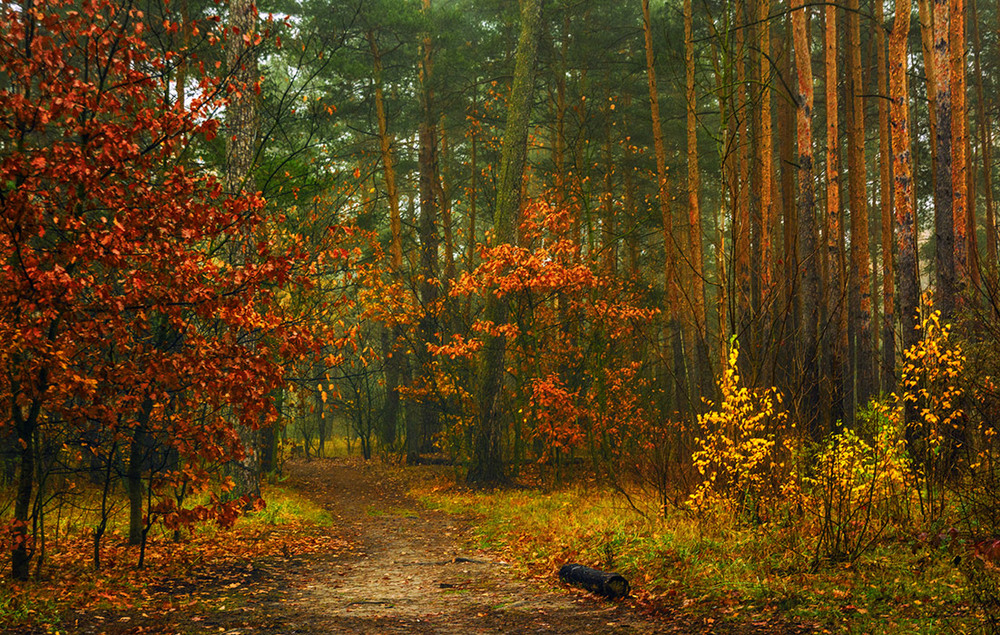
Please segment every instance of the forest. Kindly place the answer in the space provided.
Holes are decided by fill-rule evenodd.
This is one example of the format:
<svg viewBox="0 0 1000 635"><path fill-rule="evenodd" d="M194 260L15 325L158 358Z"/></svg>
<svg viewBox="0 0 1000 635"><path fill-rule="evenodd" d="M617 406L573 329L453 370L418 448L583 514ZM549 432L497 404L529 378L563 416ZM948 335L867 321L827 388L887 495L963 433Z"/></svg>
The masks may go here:
<svg viewBox="0 0 1000 635"><path fill-rule="evenodd" d="M1000 285L993 129L1000 112L1000 8L972 0L628 0L3 0L0 22L0 538L7 562L0 583L0 627L19 610L15 591L66 568L136 568L209 525L224 530L263 513L288 464L347 452L370 464L435 470L464 501L532 486L546 495L590 483L653 525L679 518L707 532L770 536L771 544L796 544L790 568L811 573L922 554L957 591L940 611L967 614L989 632L1000 632L1000 388Z"/></svg>

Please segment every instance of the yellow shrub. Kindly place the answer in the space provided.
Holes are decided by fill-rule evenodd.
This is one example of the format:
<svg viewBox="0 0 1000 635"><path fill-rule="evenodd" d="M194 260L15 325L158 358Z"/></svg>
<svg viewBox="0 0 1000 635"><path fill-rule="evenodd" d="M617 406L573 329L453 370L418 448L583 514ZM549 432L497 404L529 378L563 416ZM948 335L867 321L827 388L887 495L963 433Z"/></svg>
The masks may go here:
<svg viewBox="0 0 1000 635"><path fill-rule="evenodd" d="M719 382L721 401L715 408L697 418L705 436L696 439L697 450L692 455L693 464L703 479L689 499L689 504L698 511L719 511L731 514L738 521L766 522L778 504L795 486L789 475L791 471L786 464L791 453L790 443L783 434L786 414L779 410L781 398L776 389L756 390L743 386L738 371L739 347L734 339L729 352L728 364Z"/></svg>
<svg viewBox="0 0 1000 635"><path fill-rule="evenodd" d="M855 430L843 429L829 437L816 457L813 471L802 480L815 503L804 506L818 520L816 559L854 560L872 545L892 523L904 516L908 497L909 463L903 438L901 408L874 401L869 411L859 417L866 424L868 441Z"/></svg>
<svg viewBox="0 0 1000 635"><path fill-rule="evenodd" d="M956 463L958 451L966 439L965 417L960 405L963 398L960 382L966 359L960 347L950 341L950 325L941 323L940 311L932 311L922 323L923 338L906 352L901 376L902 400L907 413L906 437L913 464L913 471L922 514L925 521L934 522L940 520L946 508L945 487Z"/></svg>

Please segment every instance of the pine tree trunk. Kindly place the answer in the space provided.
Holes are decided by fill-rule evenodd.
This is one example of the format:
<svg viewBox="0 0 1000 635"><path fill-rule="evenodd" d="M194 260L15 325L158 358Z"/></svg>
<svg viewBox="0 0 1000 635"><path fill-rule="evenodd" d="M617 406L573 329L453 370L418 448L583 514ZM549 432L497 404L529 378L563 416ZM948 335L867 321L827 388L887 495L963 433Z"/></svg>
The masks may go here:
<svg viewBox="0 0 1000 635"><path fill-rule="evenodd" d="M516 238L516 224L521 206L522 182L527 151L527 140L533 90L533 80L540 29L540 0L520 0L521 23L519 39L515 56L515 65L502 146L497 185L497 198L494 226L495 237L499 244L513 243ZM476 429L467 481L478 486L491 486L503 483L507 479L502 450L503 432L501 404L506 339L501 335L487 337L484 349L484 364L479 399L478 425ZM485 318L497 325L506 324L508 311L507 300L491 294L487 300Z"/></svg>
<svg viewBox="0 0 1000 635"><path fill-rule="evenodd" d="M825 428L844 417L844 362L847 356L844 283L845 271L839 176L840 151L839 136L837 73L837 36L836 5L828 4L825 8L825 86L827 130L826 135L826 240L828 273L825 303L827 318L827 326L824 330L828 355L827 384L828 420L823 421Z"/></svg>
<svg viewBox="0 0 1000 635"><path fill-rule="evenodd" d="M875 29L877 80L879 135L880 197L882 238L882 299L883 313L881 363L881 388L886 395L896 390L895 371L895 282L892 181L892 160L890 142L889 101L882 96L889 97L885 36L883 31L884 15L882 3L875 2Z"/></svg>
<svg viewBox="0 0 1000 635"><path fill-rule="evenodd" d="M614 195L614 187L615 165L612 152L613 140L612 127L613 104L610 89L610 76L605 76L604 136L602 152L604 161L604 191L602 195L601 216L601 236L602 268L604 275L614 277L617 273L617 242L615 224Z"/></svg>
<svg viewBox="0 0 1000 635"><path fill-rule="evenodd" d="M854 422L854 406L864 406L875 392L875 357L873 352L871 292L871 261L869 257L869 225L864 128L864 111L860 27L858 0L848 0L847 12L848 40L848 57L849 123L848 148L851 221L851 295L852 313L851 328L855 341L854 357L855 379L854 399L845 404L845 421Z"/></svg>
<svg viewBox="0 0 1000 635"><path fill-rule="evenodd" d="M454 241L452 225L452 212L450 192L444 167L447 162L449 154L449 146L443 116L438 127L440 131L438 161L436 161L436 172L434 180L435 189L441 213L441 226L444 243L444 286L446 295L456 275L456 270L454 260Z"/></svg>
<svg viewBox="0 0 1000 635"><path fill-rule="evenodd" d="M968 175L967 156L968 134L968 122L966 108L965 39L965 0L950 0L950 6L950 69L952 108L952 172L955 290L958 294L966 288L970 277L968 254L969 250L968 241L974 238L974 234L967 235L968 215L971 208L968 199L967 179Z"/></svg>
<svg viewBox="0 0 1000 635"><path fill-rule="evenodd" d="M734 272L737 282L737 327L739 335L750 339L752 345L745 348L749 355L741 355L741 361L746 361L748 366L759 366L750 362L760 349L755 332L757 328L755 308L752 301L751 264L750 176L751 118L748 108L746 61L746 39L744 34L747 27L745 0L734 4L735 19L737 23L734 34L736 78L735 94L736 100L735 108L731 114L736 119L738 140L736 147L737 171L734 228Z"/></svg>
<svg viewBox="0 0 1000 635"><path fill-rule="evenodd" d="M438 155L437 120L434 109L434 96L431 84L433 71L433 49L431 36L426 33L421 44L421 60L419 76L421 87L420 93L422 118L418 129L419 147L418 159L420 210L419 234L420 240L420 277L419 290L422 309L419 325L420 345L414 350L419 372L427 382L432 382L430 361L426 345L439 344L437 319L433 308L439 297L439 287L437 283L439 265L438 200L436 196L437 164ZM438 427L438 405L428 396L419 404L420 428L417 439L407 439L407 463L412 465L417 462L420 452L429 449L425 446ZM423 0L424 13L430 10L430 0Z"/></svg>
<svg viewBox="0 0 1000 635"><path fill-rule="evenodd" d="M979 136L980 155L982 160L982 178L985 209L985 218L987 261L989 267L996 266L997 247L993 206L992 151L992 122L991 113L986 110L984 95L984 77L980 60L982 44L980 33L976 0L971 0L971 22L973 29L974 68L976 85L976 105ZM970 246L970 254L974 250L978 255L978 245L973 231ZM974 210L975 190L970 190L970 205ZM976 266L973 271L978 271L980 267Z"/></svg>
<svg viewBox="0 0 1000 635"><path fill-rule="evenodd" d="M894 201L898 256L899 304L903 351L907 350L919 340L918 317L920 287L916 259L917 248L914 231L915 217L912 194L913 190L908 91L907 86L907 42L910 29L911 0L896 0L895 18L890 36L889 51L890 123L893 158Z"/></svg>
<svg viewBox="0 0 1000 635"><path fill-rule="evenodd" d="M686 117L688 210L689 231L687 259L691 267L691 282L689 290L693 315L693 327L691 331L694 345L691 351L694 355L694 368L693 378L696 387L692 392L694 403L699 404L701 397L711 392L712 379L708 355L703 262L702 229L700 203L700 177L698 161L697 132L697 99L695 91L695 75L692 0L684 0L686 91L687 112Z"/></svg>
<svg viewBox="0 0 1000 635"><path fill-rule="evenodd" d="M678 242L675 235L670 198L666 159L666 152L660 116L658 88L655 69L655 59L652 43L652 29L649 5L649 0L642 0L643 24L650 105L657 173L657 194L661 215L665 257L664 276L667 299L666 323L673 360L673 375L675 379L675 407L679 407L686 397L686 386L682 347L679 346L680 334L678 305L679 295L676 266L677 259L676 246Z"/></svg>
<svg viewBox="0 0 1000 635"><path fill-rule="evenodd" d="M390 253L390 260L393 271L398 274L402 266L401 229L399 202L392 150L392 138L388 131L388 126L384 103L384 93L382 77L383 67L381 52L374 31L368 30L367 37L373 58L375 89L375 104L379 139L380 155L382 160L387 200L390 211L390 230L391 234Z"/></svg>
<svg viewBox="0 0 1000 635"><path fill-rule="evenodd" d="M381 52L374 31L368 29L367 37L373 60L375 89L374 98L379 139L380 157L382 161L387 200L390 212L390 270L395 277L400 276L402 267L401 224L398 194L392 149L393 140L388 131L388 125L384 102L384 93L382 77L383 67ZM382 346L385 363L386 396L383 405L382 427L380 436L383 446L388 447L395 443L400 407L399 386L401 371L401 358L405 353L395 348L403 332L399 326L385 327L382 334Z"/></svg>
<svg viewBox="0 0 1000 635"><path fill-rule="evenodd" d="M760 132L757 146L760 171L759 203L761 216L759 241L762 264L760 271L760 282L762 296L766 297L771 291L774 262L772 243L772 228L774 223L773 146L771 95L772 60L770 56L770 0L759 0L758 5L759 50L760 110Z"/></svg>
<svg viewBox="0 0 1000 635"><path fill-rule="evenodd" d="M259 74L254 39L256 33L257 9L253 0L229 0L229 31L226 48L228 79L237 88L226 109L226 190L232 197L248 190L252 192L257 190L251 180L259 127L258 106L256 84L259 80ZM260 498L260 480L257 433L250 428L238 424L237 432L246 457L233 465L235 486L231 496L238 497ZM242 252L234 257L246 263L250 260L252 236L243 236Z"/></svg>
<svg viewBox="0 0 1000 635"><path fill-rule="evenodd" d="M954 192L952 179L953 159L952 128L953 124L950 25L950 0L934 0L933 46L936 95L933 103L936 107L937 125L935 144L936 150L935 195L935 238L936 291L935 304L947 320L953 314L956 290Z"/></svg>
<svg viewBox="0 0 1000 635"><path fill-rule="evenodd" d="M796 284L799 259L799 250L796 239L798 232L798 222L795 204L795 147L796 109L791 100L782 98L778 103L779 130L780 134L779 152L781 169L781 180L782 254L782 305L785 309L781 318L783 322L782 331L785 335L782 339L783 379L789 382L794 381L796 373L793 369L794 351L796 345L793 333L801 319L802 308L800 294L796 292ZM791 20L786 20L783 42L782 71L788 85L792 85L794 72L791 29Z"/></svg>
<svg viewBox="0 0 1000 635"><path fill-rule="evenodd" d="M921 42L921 49L925 74L925 90L928 103L928 122L930 138L931 171L932 189L937 178L937 149L936 145L937 133L937 92L936 69L934 54L934 16L931 4L932 0L917 0L918 4Z"/></svg>
<svg viewBox="0 0 1000 635"><path fill-rule="evenodd" d="M799 361L802 372L802 394L800 419L813 440L820 440L826 432L819 425L818 325L820 300L819 269L820 260L816 243L815 193L812 148L813 82L806 9L802 0L792 0L793 42L797 75L797 116L796 120L797 140L798 203L797 207L799 256L799 273L801 281L801 338Z"/></svg>

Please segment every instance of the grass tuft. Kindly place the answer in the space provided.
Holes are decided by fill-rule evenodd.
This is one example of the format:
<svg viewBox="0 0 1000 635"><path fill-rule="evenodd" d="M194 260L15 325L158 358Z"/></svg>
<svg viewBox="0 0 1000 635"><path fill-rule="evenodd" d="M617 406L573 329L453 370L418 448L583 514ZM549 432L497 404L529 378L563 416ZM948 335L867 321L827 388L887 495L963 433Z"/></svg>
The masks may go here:
<svg viewBox="0 0 1000 635"><path fill-rule="evenodd" d="M886 539L854 564L827 563L817 568L807 543L794 527L742 527L702 521L680 511L670 511L666 517L643 517L614 492L595 485L571 485L556 491L528 490L470 491L448 485L444 471L436 482L424 475L413 484L414 492L427 507L477 517L476 536L481 547L495 550L518 569L533 576L555 581L558 567L570 561L620 573L630 580L637 601L723 616L728 620L788 619L833 632L896 633L975 632L979 620L963 594L965 580L951 563L951 555L936 549L915 552L903 539Z"/></svg>

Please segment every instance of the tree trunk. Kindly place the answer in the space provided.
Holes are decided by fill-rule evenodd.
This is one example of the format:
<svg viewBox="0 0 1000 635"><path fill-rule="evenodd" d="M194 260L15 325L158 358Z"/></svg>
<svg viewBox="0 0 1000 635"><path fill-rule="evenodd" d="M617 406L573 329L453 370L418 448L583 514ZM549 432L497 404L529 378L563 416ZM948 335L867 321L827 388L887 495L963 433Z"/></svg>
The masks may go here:
<svg viewBox="0 0 1000 635"><path fill-rule="evenodd" d="M434 96L431 84L433 69L433 48L430 34L425 34L421 46L421 62L419 75L422 118L418 129L419 145L418 163L419 173L420 219L419 225L420 247L420 280L419 287L422 310L419 324L420 336L420 346L415 350L419 373L429 383L433 382L427 345L439 344L438 325L434 307L439 297L438 274L438 263L439 241L437 216L438 210L435 183L437 176L437 118L434 112ZM419 406L421 424L418 439L407 441L407 464L417 463L419 452L427 449L426 444L438 428L438 406L430 396L426 396ZM429 13L430 0L423 0L424 13Z"/></svg>
<svg viewBox="0 0 1000 635"><path fill-rule="evenodd" d="M928 103L928 122L930 137L931 171L932 189L937 177L937 149L936 145L937 131L937 94L936 68L934 56L934 16L931 6L932 0L917 0L918 4L921 47L925 73L925 90Z"/></svg>
<svg viewBox="0 0 1000 635"><path fill-rule="evenodd" d="M237 194L247 186L253 164L255 147L259 126L257 96L255 86L259 79L256 51L253 45L257 17L256 4L251 0L229 0L229 32L226 45L226 55L229 78L236 89L226 109L226 124L228 131L226 138L226 189L232 195Z"/></svg>
<svg viewBox="0 0 1000 635"><path fill-rule="evenodd" d="M982 178L985 209L985 220L987 257L988 267L996 266L997 246L993 205L992 176L992 124L991 113L986 110L984 95L984 78L980 61L982 42L980 35L976 0L971 0L971 22L973 29L974 68L976 83L976 103L979 137L980 155L982 159ZM970 235L970 255L974 250L978 255L978 247L975 231ZM975 209L975 190L970 190L970 208ZM978 271L980 267L976 266L972 271Z"/></svg>
<svg viewBox="0 0 1000 635"><path fill-rule="evenodd" d="M757 234L755 259L758 263L756 279L757 290L755 301L760 308L760 332L764 334L762 342L767 357L764 361L766 370L765 382L773 385L776 381L774 374L774 363L780 351L774 335L778 317L775 309L779 304L774 281L779 277L775 272L777 260L774 245L777 214L775 213L774 150L772 114L772 88L771 83L776 75L774 68L775 60L771 57L770 18L771 0L758 0L757 27L758 31L757 78L759 87L758 136L755 145L757 152L756 162L759 172Z"/></svg>
<svg viewBox="0 0 1000 635"><path fill-rule="evenodd" d="M855 385L854 398L845 403L845 420L854 422L854 406L865 406L875 392L875 371L871 317L871 262L869 256L869 225L864 128L864 111L860 27L858 0L848 0L847 12L848 38L848 57L849 123L848 148L851 221L851 300L852 310L851 331L854 336L854 353Z"/></svg>
<svg viewBox="0 0 1000 635"><path fill-rule="evenodd" d="M896 0L895 17L889 44L890 126L892 139L895 219L898 250L899 304L903 351L907 350L919 340L918 323L919 282L916 263L916 243L914 231L915 215L912 196L913 185L907 80L907 42L910 29L911 0Z"/></svg>
<svg viewBox="0 0 1000 635"><path fill-rule="evenodd" d="M972 206L969 205L967 184L968 170L967 161L968 123L966 108L965 39L965 0L950 0L949 36L950 40L950 69L952 110L952 164L951 168L953 203L954 259L955 277L955 292L959 293L966 288L970 277L968 253L969 249L968 242L974 239L974 234L967 236L968 214Z"/></svg>
<svg viewBox="0 0 1000 635"><path fill-rule="evenodd" d="M686 117L688 211L689 226L687 259L691 267L691 282L689 290L693 315L693 327L691 331L694 345L691 350L694 355L694 367L693 378L695 387L692 393L695 404L699 404L701 397L711 393L712 379L708 354L703 262L702 229L700 202L700 175L698 162L697 131L697 98L695 90L695 75L692 0L684 0L686 91L687 112Z"/></svg>
<svg viewBox="0 0 1000 635"><path fill-rule="evenodd" d="M797 132L798 215L799 273L801 280L801 339L799 359L802 372L801 420L812 439L818 441L826 432L820 428L818 417L819 397L818 346L817 340L820 298L819 279L819 259L816 244L816 229L812 142L813 80L806 11L802 0L792 0L793 41L798 84L796 128Z"/></svg>
<svg viewBox="0 0 1000 635"><path fill-rule="evenodd" d="M226 56L229 79L236 89L226 109L226 173L225 186L229 196L237 196L248 189L253 192L257 189L251 182L259 124L256 86L259 76L254 39L256 32L257 9L253 0L229 0L229 32L226 45ZM233 465L236 486L232 494L236 497L259 497L260 487L256 431L238 424L237 431L246 457ZM241 253L234 257L246 265L251 258L253 236L242 236Z"/></svg>
<svg viewBox="0 0 1000 635"><path fill-rule="evenodd" d="M384 94L382 77L383 67L380 49L373 30L368 30L367 37L373 58L375 80L375 103L381 159L383 164L383 173L385 182L387 199L390 211L390 230L391 234L390 253L392 269L398 275L402 265L400 209L392 151L392 138L388 131L384 102Z"/></svg>
<svg viewBox="0 0 1000 635"><path fill-rule="evenodd" d="M495 238L498 244L513 243L516 237L516 224L521 206L522 182L527 151L527 140L533 90L533 81L540 27L540 0L520 0L521 24L505 129L502 145L497 186L497 199L494 220ZM507 479L502 452L502 414L500 410L504 370L505 340L502 335L487 336L484 351L484 366L479 394L479 417L467 481L478 486L499 485ZM491 294L487 300L486 319L499 326L507 322L507 300Z"/></svg>
<svg viewBox="0 0 1000 635"><path fill-rule="evenodd" d="M441 221L444 244L444 282L446 295L456 275L454 243L452 224L452 214L450 189L448 185L447 176L444 172L448 156L448 141L443 116L438 126L440 133L439 158L435 163L436 169L434 184L441 213Z"/></svg>
<svg viewBox="0 0 1000 635"><path fill-rule="evenodd" d="M793 368L794 350L797 344L793 333L801 319L802 306L796 283L800 256L796 238L798 234L798 223L795 205L795 136L797 111L791 99L780 99L778 109L780 138L779 149L781 176L782 255L781 282L783 313L781 317L783 334L781 352L783 379L788 382L796 381L796 373ZM782 71L787 85L792 86L794 70L792 55L791 20L785 20L785 36L782 40Z"/></svg>
<svg viewBox="0 0 1000 635"><path fill-rule="evenodd" d="M389 133L384 101L384 93L382 77L383 67L381 52L375 33L371 29L366 33L373 59L375 90L375 104L381 160L390 214L390 271L398 280L402 273L401 220L392 146L393 140ZM399 389L401 373L401 361L405 353L396 348L403 330L397 325L383 328L382 345L385 362L386 395L383 405L382 427L380 436L383 447L390 447L395 443L400 409Z"/></svg>
<svg viewBox="0 0 1000 635"><path fill-rule="evenodd" d="M675 379L675 408L679 406L686 396L686 384L682 348L679 344L681 339L678 308L679 294L676 265L677 258L676 249L678 242L674 232L673 213L671 208L665 146L660 116L658 88L655 67L655 57L652 45L652 30L649 0L642 0L643 26L647 71L647 77L657 174L657 194L661 215L665 254L664 269L664 281L667 300L666 323L673 361L673 375ZM678 361L682 364L677 368Z"/></svg>
<svg viewBox="0 0 1000 635"><path fill-rule="evenodd" d="M16 399L11 399L11 411L19 446L18 451L19 465L16 495L14 503L14 521L11 526L12 552L11 551L12 577L16 580L25 581L29 578L30 563L34 548L34 539L28 530L31 520L32 496L34 487L35 467L36 438L41 401L37 399L31 401L26 414ZM10 393L16 396L20 392L12 384Z"/></svg>
<svg viewBox="0 0 1000 635"><path fill-rule="evenodd" d="M615 235L614 187L615 167L612 151L613 144L612 119L614 105L610 91L610 76L605 76L604 121L604 135L602 152L604 161L604 191L602 195L601 216L601 269L605 276L613 277L617 275L617 239Z"/></svg>
<svg viewBox="0 0 1000 635"><path fill-rule="evenodd" d="M554 194L555 208L557 212L562 212L566 206L566 187L565 159L566 139L565 135L566 103L566 57L567 43L569 36L569 12L565 11L564 16L557 59L557 65L555 115L556 124L554 129L553 152L554 178Z"/></svg>
<svg viewBox="0 0 1000 635"><path fill-rule="evenodd" d="M769 293L774 274L772 270L774 263L772 248L772 227L774 223L773 146L771 95L772 60L770 56L770 23L769 18L770 0L759 0L758 26L759 30L759 76L761 88L760 95L760 132L757 146L761 177L759 190L761 223L759 239L762 264L760 271L760 286L764 297Z"/></svg>
<svg viewBox="0 0 1000 635"><path fill-rule="evenodd" d="M828 273L825 303L828 324L824 330L828 357L827 395L829 419L823 422L824 427L829 427L835 422L843 418L845 411L843 383L847 333L845 315L845 270L839 176L840 158L837 77L837 46L836 5L828 4L825 8L825 86L827 130L826 135L826 240Z"/></svg>
<svg viewBox="0 0 1000 635"><path fill-rule="evenodd" d="M129 504L129 545L140 545L143 540L143 496L145 489L142 482L142 472L149 463L151 446L147 430L154 402L148 396L144 401L138 414L130 443L129 460L126 476Z"/></svg>
<svg viewBox="0 0 1000 635"><path fill-rule="evenodd" d="M880 197L882 238L882 301L883 309L881 371L881 388L886 395L896 390L895 371L895 325L894 254L892 176L892 160L890 142L889 102L885 97L889 95L888 85L885 35L883 30L884 14L882 3L875 2L875 30L877 79L879 134Z"/></svg>
<svg viewBox="0 0 1000 635"><path fill-rule="evenodd" d="M748 86L746 68L746 39L744 33L748 27L745 12L745 2L737 2L734 7L736 27L733 33L736 77L735 94L735 108L730 112L736 123L737 142L736 147L737 171L733 228L734 273L736 277L736 318L737 338L748 338L754 345L744 348L749 354L741 357L741 361L750 362L759 349L753 329L757 327L755 307L752 302L751 264L750 175L751 118L748 106Z"/></svg>
<svg viewBox="0 0 1000 635"><path fill-rule="evenodd" d="M952 98L950 27L950 0L933 0L933 24L934 68L936 87L936 95L933 103L936 107L937 125L935 144L936 149L935 196L935 238L936 292L935 305L948 320L953 313L956 290L954 195L952 176L953 162L952 129L953 121Z"/></svg>

